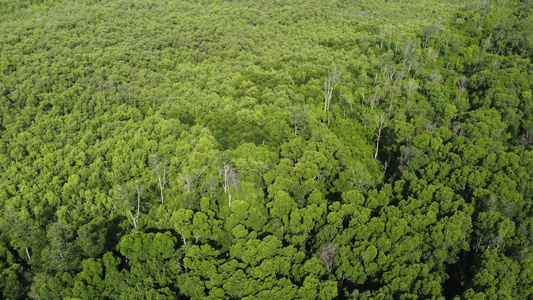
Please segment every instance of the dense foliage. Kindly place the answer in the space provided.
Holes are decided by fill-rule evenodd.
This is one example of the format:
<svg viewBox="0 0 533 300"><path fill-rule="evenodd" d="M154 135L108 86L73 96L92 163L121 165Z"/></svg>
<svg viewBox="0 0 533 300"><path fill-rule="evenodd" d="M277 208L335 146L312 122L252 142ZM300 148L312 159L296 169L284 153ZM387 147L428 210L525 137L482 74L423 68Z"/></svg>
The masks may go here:
<svg viewBox="0 0 533 300"><path fill-rule="evenodd" d="M529 299L533 293L533 64L533 4L530 0L480 1L464 6L458 1L413 0L303 1L178 1L162 0L0 1L0 297L7 299L121 299L228 298L267 299L312 298L397 299L456 298L465 299Z"/></svg>

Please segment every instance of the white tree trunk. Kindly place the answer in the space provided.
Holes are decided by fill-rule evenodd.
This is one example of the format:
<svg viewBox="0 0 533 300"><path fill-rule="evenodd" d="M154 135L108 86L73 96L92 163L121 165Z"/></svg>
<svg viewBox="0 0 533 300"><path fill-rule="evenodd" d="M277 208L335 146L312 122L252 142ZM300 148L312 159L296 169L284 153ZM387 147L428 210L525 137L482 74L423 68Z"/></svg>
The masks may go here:
<svg viewBox="0 0 533 300"><path fill-rule="evenodd" d="M140 213L140 196L141 192L138 186L136 186L137 196L137 212L136 216L133 216L133 215L129 209L128 211L132 220L134 224L134 228L137 229L138 221Z"/></svg>
<svg viewBox="0 0 533 300"><path fill-rule="evenodd" d="M338 79L338 72L336 68L334 68L332 72L327 72L329 73L325 76L324 91L324 96L325 106L324 110L327 115L328 123L328 128L330 124L330 104L334 89L337 83Z"/></svg>
<svg viewBox="0 0 533 300"><path fill-rule="evenodd" d="M379 147L379 143L381 132L381 130L379 130L377 135L376 150L374 157L375 160L377 160Z"/></svg>
<svg viewBox="0 0 533 300"><path fill-rule="evenodd" d="M381 136L382 130L387 126L388 120L387 116L384 114L374 115L374 128L376 131L377 136L376 147L376 151L373 159L377 159L378 155L380 138Z"/></svg>
<svg viewBox="0 0 533 300"><path fill-rule="evenodd" d="M28 247L26 245L25 249L28 259L31 260L31 256L30 256Z"/></svg>
<svg viewBox="0 0 533 300"><path fill-rule="evenodd" d="M160 191L161 199L161 203L164 204L163 188L164 184L161 179L161 176L157 175L159 183Z"/></svg>

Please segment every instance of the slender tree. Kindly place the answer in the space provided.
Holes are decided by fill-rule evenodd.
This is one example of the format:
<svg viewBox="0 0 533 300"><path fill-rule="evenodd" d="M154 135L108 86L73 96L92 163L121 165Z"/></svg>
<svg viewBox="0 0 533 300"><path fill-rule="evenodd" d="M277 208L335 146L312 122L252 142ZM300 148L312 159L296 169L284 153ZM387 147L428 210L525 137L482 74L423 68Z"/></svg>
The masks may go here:
<svg viewBox="0 0 533 300"><path fill-rule="evenodd" d="M14 245L24 248L25 253L28 259L31 260L31 256L30 249L31 239L34 235L34 221L30 218L24 216L24 213L20 213L16 212L14 206L7 206L3 209L5 210L3 222L0 222L0 227L8 233L12 239Z"/></svg>
<svg viewBox="0 0 533 300"><path fill-rule="evenodd" d="M231 206L232 195L231 192L231 187L234 187L235 190L238 194L238 190L237 175L235 171L232 166L227 163L229 162L224 162L223 167L219 170L219 174L223 181L222 185L223 183L224 192L228 193L229 202L228 200L229 206Z"/></svg>
<svg viewBox="0 0 533 300"><path fill-rule="evenodd" d="M308 112L309 110L307 106L299 105L294 107L292 111L290 116L290 120L294 125L294 133L296 136L298 129L305 129L306 124L307 122Z"/></svg>
<svg viewBox="0 0 533 300"><path fill-rule="evenodd" d="M136 201L135 205L131 200L133 199L131 192L128 188L122 187L121 186L117 187L118 194L118 198L120 203L128 213L133 222L135 230L139 229L138 228L138 222L140 215L140 205L142 194L144 193L144 189L137 180L133 188L134 195L136 196ZM134 215L131 210L132 203L136 208L136 214Z"/></svg>
<svg viewBox="0 0 533 300"><path fill-rule="evenodd" d="M325 76L324 89L324 97L325 105L324 110L327 115L328 123L328 128L330 124L330 104L333 93L335 87L338 83L339 79L339 73L336 67L332 71L328 72L329 73Z"/></svg>
<svg viewBox="0 0 533 300"><path fill-rule="evenodd" d="M166 180L166 178L168 175L168 159L164 158L162 158L156 153L150 157L150 164L153 171L156 175L158 179L160 191L161 201L162 204L164 204L164 192L163 192Z"/></svg>
<svg viewBox="0 0 533 300"><path fill-rule="evenodd" d="M374 157L377 160L379 148L379 144L382 131L387 126L388 120L387 116L383 113L379 114L373 116L373 122L372 126L376 132L377 139L376 137L376 149Z"/></svg>
<svg viewBox="0 0 533 300"><path fill-rule="evenodd" d="M318 261L325 267L327 271L331 273L333 271L334 267L335 260L334 259L338 252L338 246L332 243L328 242L320 247L316 254L317 256Z"/></svg>

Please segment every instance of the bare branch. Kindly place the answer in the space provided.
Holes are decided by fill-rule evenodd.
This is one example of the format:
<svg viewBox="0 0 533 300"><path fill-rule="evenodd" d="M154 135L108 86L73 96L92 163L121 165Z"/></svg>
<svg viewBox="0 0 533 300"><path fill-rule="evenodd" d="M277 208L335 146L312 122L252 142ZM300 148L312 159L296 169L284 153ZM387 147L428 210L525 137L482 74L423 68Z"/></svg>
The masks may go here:
<svg viewBox="0 0 533 300"><path fill-rule="evenodd" d="M335 86L338 84L339 78L339 71L338 73L336 66L333 70L334 71L327 72L329 73L325 76L324 89L324 97L325 105L324 110L327 115L328 121L328 126L329 128L330 120L330 111L329 109L331 100Z"/></svg>
<svg viewBox="0 0 533 300"><path fill-rule="evenodd" d="M229 206L231 206L231 202L232 196L231 191L231 187L233 187L238 195L238 178L236 173L234 169L229 164L227 161L225 161L222 168L218 171L220 176L223 180L223 184L224 192L228 193L229 202Z"/></svg>
<svg viewBox="0 0 533 300"><path fill-rule="evenodd" d="M320 247L317 253L317 258L320 263L326 268L328 272L332 272L334 268L334 259L337 254L338 250L338 246L332 243L326 243Z"/></svg>
<svg viewBox="0 0 533 300"><path fill-rule="evenodd" d="M382 131L387 125L388 123L388 119L386 115L382 113L382 114L375 115L373 119L373 127L376 131L377 138L376 147L376 151L374 157L377 160L379 148L379 143Z"/></svg>
<svg viewBox="0 0 533 300"><path fill-rule="evenodd" d="M161 203L164 204L164 194L163 192L166 181L166 178L168 174L168 159L159 157L157 153L150 157L150 164L152 169L156 175L158 179L160 191L161 199Z"/></svg>

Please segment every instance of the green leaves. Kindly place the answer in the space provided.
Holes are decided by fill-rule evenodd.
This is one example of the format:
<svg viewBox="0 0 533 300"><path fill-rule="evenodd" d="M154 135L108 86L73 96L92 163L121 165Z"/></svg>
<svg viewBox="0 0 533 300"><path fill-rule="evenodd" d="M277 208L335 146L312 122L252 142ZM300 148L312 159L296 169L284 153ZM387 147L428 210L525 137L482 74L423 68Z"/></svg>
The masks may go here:
<svg viewBox="0 0 533 300"><path fill-rule="evenodd" d="M169 232L161 233L148 233L148 234L137 232L123 237L119 243L118 248L121 254L133 262L153 260L163 261L172 257L173 257L175 250L175 240Z"/></svg>
<svg viewBox="0 0 533 300"><path fill-rule="evenodd" d="M195 299L377 298L526 298L531 294L532 186L532 157L531 3L521 1L477 2L460 9L455 2L427 0L353 3L311 0L304 3L233 1L80 1L62 7L50 1L26 3L0 1L0 193L0 298L169 299L184 297ZM329 95L333 101L324 112L324 76L329 69L342 70L342 79Z"/></svg>
<svg viewBox="0 0 533 300"><path fill-rule="evenodd" d="M180 233L185 247L187 246L186 240L192 237L192 226L191 226L193 219L193 211L186 209L179 209L178 211L174 212L171 219L174 223L175 228L176 232Z"/></svg>

